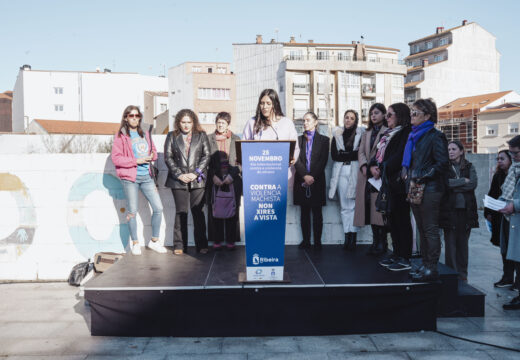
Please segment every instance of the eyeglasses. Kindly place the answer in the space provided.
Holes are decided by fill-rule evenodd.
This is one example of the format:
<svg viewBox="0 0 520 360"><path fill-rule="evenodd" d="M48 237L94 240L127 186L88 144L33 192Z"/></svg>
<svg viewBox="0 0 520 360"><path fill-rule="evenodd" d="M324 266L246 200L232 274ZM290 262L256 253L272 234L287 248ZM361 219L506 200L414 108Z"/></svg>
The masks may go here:
<svg viewBox="0 0 520 360"><path fill-rule="evenodd" d="M389 119L396 114L394 113L387 112L385 116L388 120Z"/></svg>
<svg viewBox="0 0 520 360"><path fill-rule="evenodd" d="M141 115L139 114L129 114L128 113L127 118L141 118Z"/></svg>
<svg viewBox="0 0 520 360"><path fill-rule="evenodd" d="M424 112L417 110L412 110L410 113L412 117L415 117L419 115L420 114L424 114Z"/></svg>

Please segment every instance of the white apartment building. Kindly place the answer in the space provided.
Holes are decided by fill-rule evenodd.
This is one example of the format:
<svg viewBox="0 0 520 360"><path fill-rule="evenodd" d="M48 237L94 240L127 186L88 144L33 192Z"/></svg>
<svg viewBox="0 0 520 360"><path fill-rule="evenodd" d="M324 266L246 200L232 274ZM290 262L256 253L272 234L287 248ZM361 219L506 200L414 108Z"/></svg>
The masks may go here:
<svg viewBox="0 0 520 360"><path fill-rule="evenodd" d="M404 101L404 78L406 74L406 67L402 61L398 60L399 49L367 45L356 42L349 44L334 44L314 43L313 39L304 43L296 42L293 36L289 42L280 43L273 40L263 44L261 35L257 35L256 43L233 44L237 95L237 118L242 128L255 113L259 95L265 88L272 88L278 92L282 108L287 117L298 120L308 111L314 111L318 116L322 124L327 124L331 127L342 123L342 116L346 109L357 110L365 123L368 118L368 110L373 103L380 102L386 105Z"/></svg>
<svg viewBox="0 0 520 360"><path fill-rule="evenodd" d="M409 105L419 98L432 98L439 107L458 98L499 91L500 54L496 48L496 37L474 22L468 23L465 19L461 25L447 30L439 26L434 34L410 42L410 55L404 59L408 67L405 86L405 95L406 101Z"/></svg>
<svg viewBox="0 0 520 360"><path fill-rule="evenodd" d="M520 135L520 102L514 103L506 103L486 110L479 113L478 130L479 137L477 149L478 153L496 153L501 150L508 148L507 142L515 136Z"/></svg>
<svg viewBox="0 0 520 360"><path fill-rule="evenodd" d="M231 72L229 63L213 62L185 62L169 69L168 73L169 89L169 128L173 129L174 118L178 111L185 108L192 109L197 115L202 126L206 131L213 132L215 128L215 118L218 113L224 111L230 113L232 118L231 127L232 131L237 132L235 113L235 75Z"/></svg>
<svg viewBox="0 0 520 360"><path fill-rule="evenodd" d="M139 106L144 113L145 97L145 91L166 92L168 88L167 79L163 77L147 76L134 73L113 73L108 70L91 72L34 70L26 64L20 70L15 84L13 98L13 132L24 132L33 119L99 122L120 122L124 108L130 104ZM154 107L159 111L160 107Z"/></svg>

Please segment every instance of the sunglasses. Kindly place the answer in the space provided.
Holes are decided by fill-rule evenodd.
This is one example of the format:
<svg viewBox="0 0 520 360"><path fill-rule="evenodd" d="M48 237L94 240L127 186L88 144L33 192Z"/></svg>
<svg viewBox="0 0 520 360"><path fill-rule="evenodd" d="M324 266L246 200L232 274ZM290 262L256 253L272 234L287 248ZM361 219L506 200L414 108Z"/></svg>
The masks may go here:
<svg viewBox="0 0 520 360"><path fill-rule="evenodd" d="M128 113L127 118L141 118L141 115L137 114L129 114Z"/></svg>
<svg viewBox="0 0 520 360"><path fill-rule="evenodd" d="M418 116L420 114L424 114L424 112L418 110L414 110L410 112L411 116L414 117Z"/></svg>
<svg viewBox="0 0 520 360"><path fill-rule="evenodd" d="M385 116L388 120L389 119L396 114L394 113L387 112Z"/></svg>

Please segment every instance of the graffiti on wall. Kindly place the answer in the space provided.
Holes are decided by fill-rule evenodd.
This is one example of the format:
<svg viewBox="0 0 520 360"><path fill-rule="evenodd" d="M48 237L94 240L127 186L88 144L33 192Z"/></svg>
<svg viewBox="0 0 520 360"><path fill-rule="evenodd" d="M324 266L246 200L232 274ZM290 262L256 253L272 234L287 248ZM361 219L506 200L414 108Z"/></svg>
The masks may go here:
<svg viewBox="0 0 520 360"><path fill-rule="evenodd" d="M7 236L0 240L0 260L2 260L14 257L18 257L24 253L30 246L33 242L35 231L37 226L36 213L31 195L28 189L18 176L7 173L0 173L0 191L9 193L14 199L18 208L19 219L18 220L18 225L14 231ZM7 208L3 211L9 211Z"/></svg>
<svg viewBox="0 0 520 360"><path fill-rule="evenodd" d="M85 173L74 182L69 192L67 208L67 224L69 228L69 233L74 244L79 252L86 258L91 258L95 253L100 251L119 252L124 252L128 243L129 235L129 229L127 223L119 223L114 225L110 235L103 239L95 239L89 232L86 224L84 203L87 196L94 191L102 191L107 193L114 201L126 199L121 181L116 177L110 174L96 173ZM119 208L121 213L125 212L125 208Z"/></svg>

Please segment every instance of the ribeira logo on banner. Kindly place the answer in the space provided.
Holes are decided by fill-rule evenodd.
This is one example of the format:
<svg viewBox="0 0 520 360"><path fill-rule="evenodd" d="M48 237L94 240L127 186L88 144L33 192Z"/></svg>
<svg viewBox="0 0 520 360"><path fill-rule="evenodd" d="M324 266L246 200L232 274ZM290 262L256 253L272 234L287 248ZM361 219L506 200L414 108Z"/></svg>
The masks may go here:
<svg viewBox="0 0 520 360"><path fill-rule="evenodd" d="M279 259L276 257L266 258L268 257L261 257L256 253L255 253L252 258L253 265L258 265L262 263L279 263Z"/></svg>
<svg viewBox="0 0 520 360"><path fill-rule="evenodd" d="M260 263L260 259L258 254L254 254L252 260L254 265L259 265Z"/></svg>

